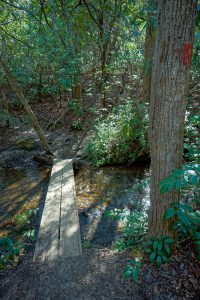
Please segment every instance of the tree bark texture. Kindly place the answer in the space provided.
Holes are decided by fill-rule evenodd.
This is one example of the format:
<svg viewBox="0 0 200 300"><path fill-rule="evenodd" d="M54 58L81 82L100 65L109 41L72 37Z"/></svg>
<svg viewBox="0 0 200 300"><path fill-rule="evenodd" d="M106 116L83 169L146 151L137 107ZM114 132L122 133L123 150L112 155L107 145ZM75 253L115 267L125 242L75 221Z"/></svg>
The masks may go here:
<svg viewBox="0 0 200 300"><path fill-rule="evenodd" d="M144 62L143 83L143 100L147 103L151 102L150 101L151 91L152 69L153 53L155 44L156 34L156 30L155 19L156 17L155 12L150 11L147 15L146 33L145 42ZM151 10L155 9L156 11L157 5L157 0L150 0L148 2L151 7Z"/></svg>
<svg viewBox="0 0 200 300"><path fill-rule="evenodd" d="M80 105L82 105L82 101L81 90L81 85L80 83L75 85L72 87L72 95L73 99L77 100Z"/></svg>
<svg viewBox="0 0 200 300"><path fill-rule="evenodd" d="M154 51L150 106L150 115L149 138L151 157L151 179L150 198L151 204L149 218L149 230L148 235L157 237L162 235L167 236L172 236L173 234L170 224L163 221L163 216L170 203L179 201L179 191L174 191L162 194L160 192L160 184L163 179L170 175L173 170L181 167L182 163L183 141L187 91L189 72L192 60L192 49L195 23L196 7L196 1L190 0L164 0L159 2L158 7L158 29Z"/></svg>
<svg viewBox="0 0 200 300"><path fill-rule="evenodd" d="M6 75L9 82L14 91L21 101L21 102L30 118L34 128L40 140L42 146L47 153L52 154L48 144L38 121L31 108L27 102L21 89L14 78L12 74L5 63L0 54L0 65L1 65L3 70Z"/></svg>
<svg viewBox="0 0 200 300"><path fill-rule="evenodd" d="M3 90L2 91L2 102L3 110L7 113L5 114L9 115L9 108L7 99L5 94ZM10 125L9 116L5 121L6 127L10 127Z"/></svg>

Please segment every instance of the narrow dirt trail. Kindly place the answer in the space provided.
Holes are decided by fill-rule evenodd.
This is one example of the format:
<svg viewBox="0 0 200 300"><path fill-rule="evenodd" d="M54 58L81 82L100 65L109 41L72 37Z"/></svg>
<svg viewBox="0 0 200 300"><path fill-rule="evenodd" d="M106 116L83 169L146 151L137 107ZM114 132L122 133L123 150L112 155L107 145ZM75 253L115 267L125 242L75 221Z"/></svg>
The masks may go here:
<svg viewBox="0 0 200 300"><path fill-rule="evenodd" d="M79 299L103 299L144 299L139 294L132 280L125 280L123 277L123 268L127 265L131 258L130 253L122 253L124 254L114 253L111 249L95 246L95 248L89 249L83 249L83 256L64 258L66 259L58 258L51 262L43 261L33 262L33 251L26 254L21 263L14 269L6 270L0 273L0 299L5 300L57 300L64 299L68 300ZM52 148L56 156L63 158L72 158L79 159L82 155L82 151L86 138L85 134L75 136L73 135L70 136L61 130L60 134L56 133L52 133L48 138L53 140Z"/></svg>
<svg viewBox="0 0 200 300"><path fill-rule="evenodd" d="M124 266L127 264L130 258L127 254L114 254L108 249L97 248L93 249L85 249L83 255L79 257L73 257L65 259L57 259L51 262L46 262L30 263L30 257L23 262L12 275L4 278L0 291L0 298L3 300L15 300L20 299L33 300L48 300L65 299L69 300L78 299L84 299L88 300L93 299L134 299L139 300L144 298L140 296L133 281L125 280L122 275Z"/></svg>

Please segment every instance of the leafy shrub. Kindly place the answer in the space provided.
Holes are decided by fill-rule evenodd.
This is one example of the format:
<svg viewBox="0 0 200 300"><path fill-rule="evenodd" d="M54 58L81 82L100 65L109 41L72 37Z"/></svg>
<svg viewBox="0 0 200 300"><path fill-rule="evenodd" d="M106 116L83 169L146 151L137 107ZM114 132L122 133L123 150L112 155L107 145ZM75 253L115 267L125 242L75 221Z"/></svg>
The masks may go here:
<svg viewBox="0 0 200 300"><path fill-rule="evenodd" d="M172 228L177 234L177 240L179 240L179 245L185 241L193 243L197 253L197 258L200 259L200 213L198 206L197 195L199 195L199 189L200 183L199 179L200 169L198 164L193 163L193 164L184 165L183 169L177 169L172 172L172 174L162 181L160 187L163 193L171 191L175 189L182 192L181 193L182 200L189 201L189 203L180 202L171 203L164 215L163 222L171 220ZM177 241L168 237L162 236L158 238L152 237L143 243L144 250L148 255L149 260L156 263L159 268L162 263L168 263L172 251L171 246ZM139 275L139 271L142 265L142 262L137 263L134 259L125 269L125 277L131 277L137 281ZM142 239L138 240L141 244ZM117 211L115 211L115 215L117 215Z"/></svg>
<svg viewBox="0 0 200 300"><path fill-rule="evenodd" d="M200 188L199 190L200 184L200 165L198 164L187 164L189 165L184 165L182 169L177 169L172 172L172 174L162 181L160 186L161 192L169 192L175 189L181 192L181 197L191 204L192 203L197 205L197 207L200 203Z"/></svg>
<svg viewBox="0 0 200 300"><path fill-rule="evenodd" d="M200 183L199 177L200 173L200 165L196 164L191 164L193 165L186 165L181 169L176 169L172 172L170 176L169 176L161 182L161 192L168 192L174 190L172 189L177 189L177 190L189 188L190 186L194 187L194 185L199 185Z"/></svg>
<svg viewBox="0 0 200 300"><path fill-rule="evenodd" d="M28 209L30 210L27 210L23 212L16 215L13 219L14 224L17 230L21 230L28 226L29 226L31 217L35 214L36 214L36 210Z"/></svg>
<svg viewBox="0 0 200 300"><path fill-rule="evenodd" d="M154 262L155 261L158 267L160 267L162 263L167 263L168 261L168 259L171 253L170 245L174 243L174 239L167 237L162 236L159 238L153 238L155 237L150 238L147 242L144 243L145 251L145 252L149 254L149 258L151 262Z"/></svg>
<svg viewBox="0 0 200 300"><path fill-rule="evenodd" d="M198 254L197 258L200 262L200 231L195 231L197 232L194 232L192 236L193 238L193 242L196 247L196 250Z"/></svg>
<svg viewBox="0 0 200 300"><path fill-rule="evenodd" d="M92 248L92 243L90 241L86 240L82 242L82 245L83 249L87 249Z"/></svg>
<svg viewBox="0 0 200 300"><path fill-rule="evenodd" d="M200 145L199 138L200 120L200 116L198 115L188 115L186 118L185 135L184 146L186 159L191 162L194 162L199 163L200 161Z"/></svg>
<svg viewBox="0 0 200 300"><path fill-rule="evenodd" d="M82 125L80 119L77 120L73 122L72 123L71 125L72 129L77 130L81 130L82 129Z"/></svg>
<svg viewBox="0 0 200 300"><path fill-rule="evenodd" d="M123 237L119 240L115 242L114 246L115 250L120 251L124 251L124 250L133 248L133 247L141 244L141 242L147 231L147 212L130 211L125 209L123 210L119 209L115 209L113 210L108 211L110 212L106 212L105 216L114 219L118 219L123 221L124 222L124 226L122 230Z"/></svg>
<svg viewBox="0 0 200 300"><path fill-rule="evenodd" d="M30 209L20 213L13 217L11 225L12 224L15 228L19 235L20 232L20 240L24 242L15 242L10 238L8 237L4 237L0 238L0 269L7 267L5 266L13 265L17 263L19 259L21 249L24 249L28 241L30 244L36 239L35 230L31 228L31 224L30 219L37 213L37 209L34 210Z"/></svg>
<svg viewBox="0 0 200 300"><path fill-rule="evenodd" d="M24 231L22 236L24 237L22 238L26 238L28 241L32 242L36 240L36 236L35 231L34 229L29 229L31 230Z"/></svg>
<svg viewBox="0 0 200 300"><path fill-rule="evenodd" d="M190 165L186 165L181 169L172 171L172 174L161 183L161 192L168 192L176 189L181 191L182 199L186 199L188 203L180 202L171 203L169 207L166 211L164 215L164 221L172 220L172 227L176 232L180 241L184 241L186 239L194 244L196 248L198 254L198 258L200 258L200 221L199 200L200 182L199 178L200 172L200 168L198 164L194 164ZM183 197L187 195L189 197Z"/></svg>
<svg viewBox="0 0 200 300"><path fill-rule="evenodd" d="M134 257L131 261L130 259L130 264L125 267L124 274L125 278L131 278L129 277L133 278L133 280L137 282L139 278L140 269L142 266L142 262L140 261L136 261L136 260Z"/></svg>
<svg viewBox="0 0 200 300"><path fill-rule="evenodd" d="M114 108L111 114L110 114L104 119L98 121L93 130L93 134L91 139L86 148L86 153L92 161L94 165L98 166L111 163L122 163L134 160L139 156L147 152L147 146L145 137L147 130L145 115L145 110L143 106L134 106L134 101L128 101L126 104L120 105Z"/></svg>
<svg viewBox="0 0 200 300"><path fill-rule="evenodd" d="M73 100L69 100L67 105L68 105L69 110L73 112L74 112L77 117L80 117L83 113L82 105L81 105L80 101L79 101L75 99L71 99Z"/></svg>
<svg viewBox="0 0 200 300"><path fill-rule="evenodd" d="M114 247L115 250L120 252L125 250L129 250L135 248L141 247L143 238L146 236L147 228L147 212L145 211L140 212L136 211L130 211L126 209L122 210L116 208L105 213L105 216L109 218L123 220L124 222L124 226L122 230L123 237L119 240L115 242ZM135 281L138 281L139 277L140 269L142 266L142 262L133 258L125 268L124 271L124 278L131 278Z"/></svg>
<svg viewBox="0 0 200 300"><path fill-rule="evenodd" d="M24 248L24 245L21 243L14 243L13 240L7 237L3 237L1 238L0 239L0 269L2 269L6 267L8 265L13 265L17 256L19 256L20 252L20 250Z"/></svg>
<svg viewBox="0 0 200 300"><path fill-rule="evenodd" d="M6 124L7 121L9 123L13 121L14 123L15 119L8 111L7 111L1 108L0 111L0 122L2 122Z"/></svg>
<svg viewBox="0 0 200 300"><path fill-rule="evenodd" d="M166 211L164 215L164 220L174 219L173 226L172 228L175 230L185 234L190 233L192 233L196 231L200 225L200 215L199 211L194 210L190 205L180 203L176 202L177 203L171 203L169 208Z"/></svg>

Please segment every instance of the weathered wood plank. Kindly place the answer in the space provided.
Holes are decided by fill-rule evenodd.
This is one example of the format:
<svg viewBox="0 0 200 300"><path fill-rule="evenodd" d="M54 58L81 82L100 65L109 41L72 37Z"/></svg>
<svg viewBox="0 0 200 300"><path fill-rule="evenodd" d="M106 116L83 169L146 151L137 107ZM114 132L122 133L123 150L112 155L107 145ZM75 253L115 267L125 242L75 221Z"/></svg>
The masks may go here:
<svg viewBox="0 0 200 300"><path fill-rule="evenodd" d="M39 257L42 259L48 258L49 259L53 258L54 255L57 255L58 243L59 222L60 214L60 206L61 192L62 170L63 165L57 158L54 162L52 170L46 198L42 218L41 220L39 233L37 242L34 256L34 260Z"/></svg>
<svg viewBox="0 0 200 300"><path fill-rule="evenodd" d="M81 239L80 235L79 220L76 205L76 197L74 177L73 169L72 160L66 160L63 170L62 185L62 191L61 210L60 233L60 237L59 254L62 256L73 256L80 255L82 252Z"/></svg>
<svg viewBox="0 0 200 300"><path fill-rule="evenodd" d="M78 216L76 206L76 198L74 178L72 160L63 160L55 159L51 174L46 200L40 226L39 234L34 255L34 261L38 258L52 260L58 256L73 256L82 254L80 233Z"/></svg>

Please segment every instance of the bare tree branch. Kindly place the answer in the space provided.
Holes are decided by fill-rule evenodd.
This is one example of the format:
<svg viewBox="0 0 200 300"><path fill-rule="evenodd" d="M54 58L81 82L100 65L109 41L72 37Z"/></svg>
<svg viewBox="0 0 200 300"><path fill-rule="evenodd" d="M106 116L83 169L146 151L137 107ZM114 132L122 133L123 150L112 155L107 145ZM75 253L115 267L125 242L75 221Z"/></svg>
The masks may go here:
<svg viewBox="0 0 200 300"><path fill-rule="evenodd" d="M89 14L100 30L102 30L102 28L98 21L97 21L93 15L91 10L88 4L85 0L83 0L83 2L85 5Z"/></svg>
<svg viewBox="0 0 200 300"><path fill-rule="evenodd" d="M39 0L41 9L41 12L44 16L44 18L47 24L51 29L52 27L52 26L49 22L45 11L44 4L44 0Z"/></svg>

